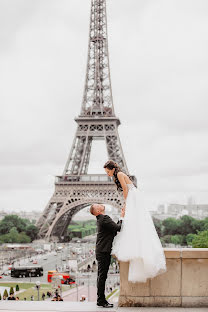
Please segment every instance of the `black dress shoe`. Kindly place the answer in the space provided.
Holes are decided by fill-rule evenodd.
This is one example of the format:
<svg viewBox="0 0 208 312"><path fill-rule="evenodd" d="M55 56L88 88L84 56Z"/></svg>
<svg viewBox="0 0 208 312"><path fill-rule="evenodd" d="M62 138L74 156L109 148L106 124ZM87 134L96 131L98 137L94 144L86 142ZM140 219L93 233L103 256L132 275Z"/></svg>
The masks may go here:
<svg viewBox="0 0 208 312"><path fill-rule="evenodd" d="M106 302L102 304L98 304L96 305L102 307L107 308L112 308L114 305L107 302Z"/></svg>
<svg viewBox="0 0 208 312"><path fill-rule="evenodd" d="M98 303L97 301L97 306L102 306L106 303Z"/></svg>

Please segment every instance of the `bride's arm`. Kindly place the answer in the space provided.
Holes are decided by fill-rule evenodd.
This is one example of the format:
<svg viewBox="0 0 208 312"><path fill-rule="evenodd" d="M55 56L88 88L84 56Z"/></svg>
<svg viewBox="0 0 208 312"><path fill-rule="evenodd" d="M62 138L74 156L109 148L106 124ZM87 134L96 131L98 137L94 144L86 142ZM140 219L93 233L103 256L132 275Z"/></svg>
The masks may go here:
<svg viewBox="0 0 208 312"><path fill-rule="evenodd" d="M122 172L118 172L117 176L119 181L121 185L123 190L123 194L124 200L126 200L128 193L128 188L124 178L124 174Z"/></svg>

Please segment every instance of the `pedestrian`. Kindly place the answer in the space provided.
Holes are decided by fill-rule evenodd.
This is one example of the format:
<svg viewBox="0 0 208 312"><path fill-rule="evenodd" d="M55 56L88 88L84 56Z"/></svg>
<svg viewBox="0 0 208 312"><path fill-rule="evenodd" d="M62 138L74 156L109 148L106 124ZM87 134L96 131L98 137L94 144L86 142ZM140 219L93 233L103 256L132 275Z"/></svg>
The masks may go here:
<svg viewBox="0 0 208 312"><path fill-rule="evenodd" d="M55 295L57 298L58 294L58 289L56 289L55 291Z"/></svg>
<svg viewBox="0 0 208 312"><path fill-rule="evenodd" d="M45 300L45 293L42 293L42 300Z"/></svg>
<svg viewBox="0 0 208 312"><path fill-rule="evenodd" d="M16 300L19 301L19 297L16 297Z"/></svg>
<svg viewBox="0 0 208 312"><path fill-rule="evenodd" d="M10 294L7 300L15 300L15 298L13 294Z"/></svg>
<svg viewBox="0 0 208 312"><path fill-rule="evenodd" d="M47 291L47 295L50 299L51 295L51 292Z"/></svg>
<svg viewBox="0 0 208 312"><path fill-rule="evenodd" d="M82 295L80 299L80 302L82 302L86 301L86 296Z"/></svg>
<svg viewBox="0 0 208 312"><path fill-rule="evenodd" d="M63 301L63 300L59 294L57 297L57 301Z"/></svg>
<svg viewBox="0 0 208 312"><path fill-rule="evenodd" d="M57 297L55 296L54 296L51 301L57 301Z"/></svg>
<svg viewBox="0 0 208 312"><path fill-rule="evenodd" d="M35 296L31 295L31 301L34 301L34 297Z"/></svg>

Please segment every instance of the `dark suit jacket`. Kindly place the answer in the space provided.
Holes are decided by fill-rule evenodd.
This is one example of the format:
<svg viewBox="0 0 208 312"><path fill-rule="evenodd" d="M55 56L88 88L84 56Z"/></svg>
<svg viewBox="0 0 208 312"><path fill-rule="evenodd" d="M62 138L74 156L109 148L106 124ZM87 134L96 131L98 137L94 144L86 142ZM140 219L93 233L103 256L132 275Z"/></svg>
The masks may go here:
<svg viewBox="0 0 208 312"><path fill-rule="evenodd" d="M96 216L97 220L97 231L96 250L96 254L102 252L106 252L110 253L112 248L112 243L114 238L118 231L120 231L122 222L122 220L118 221L117 225L108 215L104 215L100 214L101 215Z"/></svg>

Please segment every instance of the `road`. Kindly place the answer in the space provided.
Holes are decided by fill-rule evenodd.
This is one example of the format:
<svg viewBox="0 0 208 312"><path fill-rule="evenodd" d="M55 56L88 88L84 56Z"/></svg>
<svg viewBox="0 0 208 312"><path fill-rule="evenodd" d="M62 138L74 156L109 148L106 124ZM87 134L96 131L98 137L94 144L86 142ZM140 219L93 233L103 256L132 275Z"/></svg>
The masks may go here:
<svg viewBox="0 0 208 312"><path fill-rule="evenodd" d="M39 264L34 264L27 259L23 259L19 262L18 260L14 265L15 266L25 266L29 265L31 266L35 266L39 265L44 267L43 268L44 275L40 277L37 277L13 278L9 275L10 276L4 276L1 281L2 282L8 281L13 282L33 282L40 281L40 283L47 283L47 275L49 270L56 270L58 267L60 271L65 269L63 267L67 265L67 249L63 251L58 253L54 252L51 252L46 255L39 255L32 258L37 260ZM78 285L96 286L97 272L90 272L88 273L80 273L76 276L75 274ZM108 288L113 287L112 288L119 283L119 274L108 274L108 277L106 285ZM48 258L45 261L44 258ZM66 261L63 261L63 259L66 259Z"/></svg>
<svg viewBox="0 0 208 312"><path fill-rule="evenodd" d="M36 259L38 263L34 264L27 259L23 259L14 263L14 266L36 266L38 265L43 267L44 276L40 277L35 277L17 278L13 278L10 276L4 276L2 280L0 281L11 281L34 282L39 281L42 283L46 283L47 281L47 274L49 270L56 270L57 267L61 268L62 266L66 265L66 261L62 261L62 260L65 256L65 254L60 252L55 257L56 252L51 252L46 255L38 255L32 258ZM43 259L47 257L47 261Z"/></svg>

